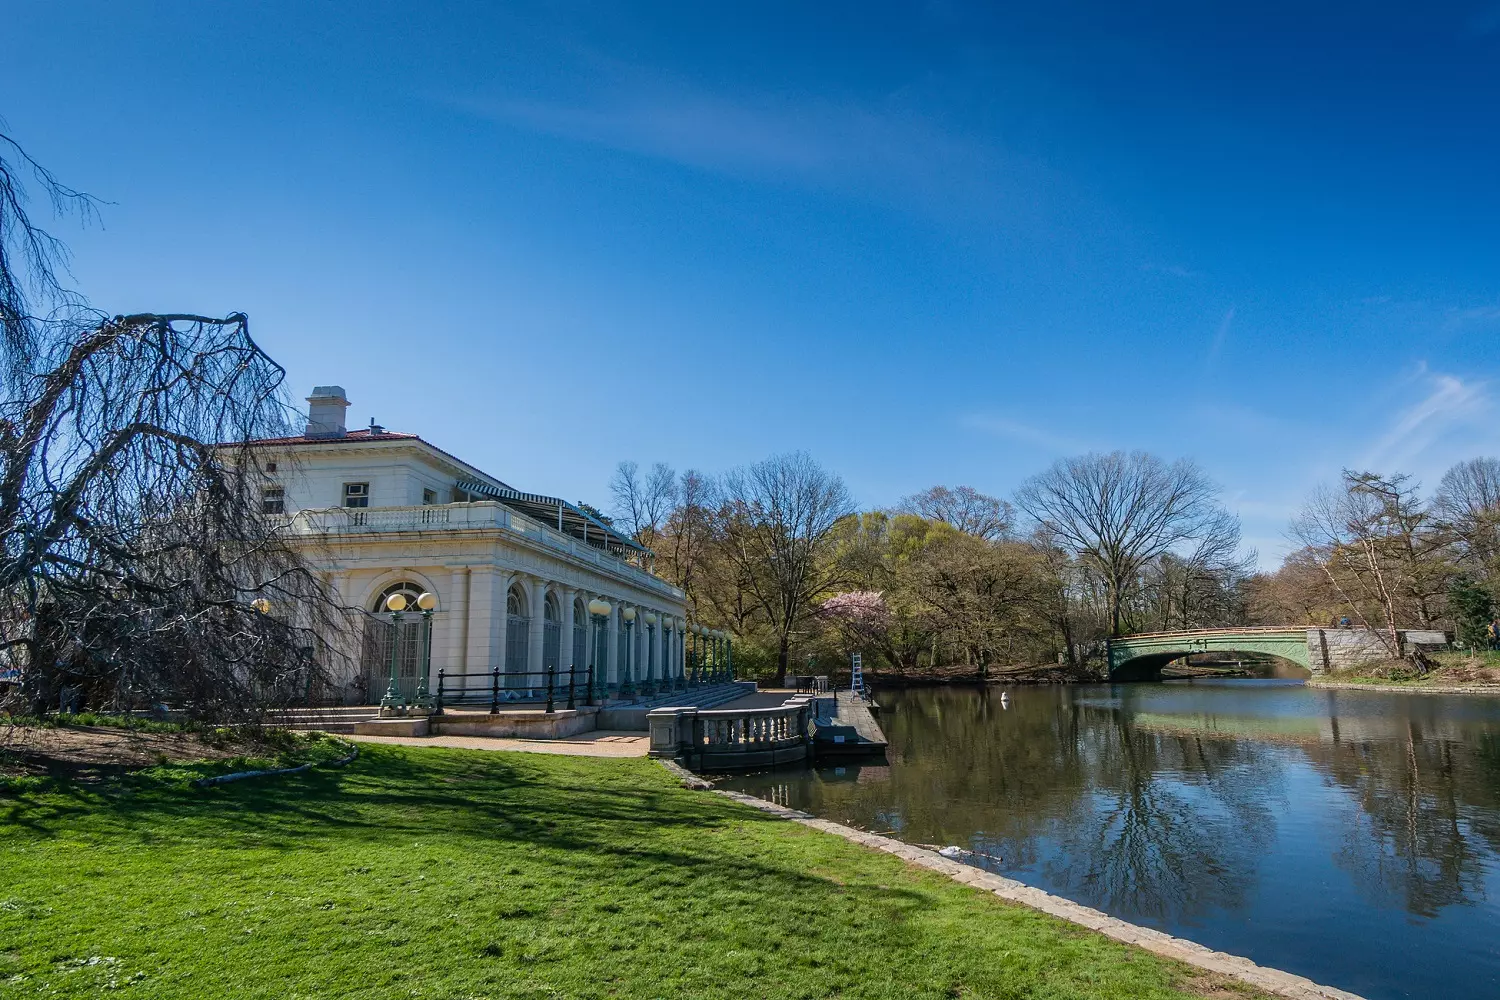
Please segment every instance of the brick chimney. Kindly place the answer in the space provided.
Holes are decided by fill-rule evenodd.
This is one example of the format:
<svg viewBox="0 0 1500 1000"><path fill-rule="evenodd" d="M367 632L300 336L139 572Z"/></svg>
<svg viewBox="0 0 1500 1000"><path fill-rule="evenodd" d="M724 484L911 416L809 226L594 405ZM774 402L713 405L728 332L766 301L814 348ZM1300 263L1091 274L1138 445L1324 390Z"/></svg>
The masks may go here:
<svg viewBox="0 0 1500 1000"><path fill-rule="evenodd" d="M346 433L346 413L349 403L341 386L316 386L307 400L309 407L308 421L305 432L305 437L316 438L343 437Z"/></svg>

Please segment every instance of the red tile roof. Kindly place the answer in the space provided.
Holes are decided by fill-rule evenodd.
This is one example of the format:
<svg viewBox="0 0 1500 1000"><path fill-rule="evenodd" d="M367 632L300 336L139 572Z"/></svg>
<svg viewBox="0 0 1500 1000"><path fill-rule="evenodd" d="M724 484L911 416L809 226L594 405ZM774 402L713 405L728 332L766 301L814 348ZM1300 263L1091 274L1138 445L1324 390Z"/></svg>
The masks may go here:
<svg viewBox="0 0 1500 1000"><path fill-rule="evenodd" d="M242 443L254 446L277 445L342 443L352 441L386 440L390 439L407 440L421 440L419 435L392 431L383 431L374 435L366 428L347 432L343 435L311 437L304 435L276 438L255 439Z"/></svg>

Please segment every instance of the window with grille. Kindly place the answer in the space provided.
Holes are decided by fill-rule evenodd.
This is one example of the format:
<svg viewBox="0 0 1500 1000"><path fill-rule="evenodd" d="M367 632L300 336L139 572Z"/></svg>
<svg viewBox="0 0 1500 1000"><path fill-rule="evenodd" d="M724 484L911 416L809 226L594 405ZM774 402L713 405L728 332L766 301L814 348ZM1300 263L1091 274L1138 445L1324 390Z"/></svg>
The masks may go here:
<svg viewBox="0 0 1500 1000"><path fill-rule="evenodd" d="M423 489L423 505L437 505L437 492L431 489Z"/></svg>
<svg viewBox="0 0 1500 1000"><path fill-rule="evenodd" d="M353 508L365 508L369 506L369 483L345 483L343 488L344 496L343 506Z"/></svg>
<svg viewBox="0 0 1500 1000"><path fill-rule="evenodd" d="M267 486L262 489L262 514L283 514L285 510L285 492L283 487L277 486Z"/></svg>

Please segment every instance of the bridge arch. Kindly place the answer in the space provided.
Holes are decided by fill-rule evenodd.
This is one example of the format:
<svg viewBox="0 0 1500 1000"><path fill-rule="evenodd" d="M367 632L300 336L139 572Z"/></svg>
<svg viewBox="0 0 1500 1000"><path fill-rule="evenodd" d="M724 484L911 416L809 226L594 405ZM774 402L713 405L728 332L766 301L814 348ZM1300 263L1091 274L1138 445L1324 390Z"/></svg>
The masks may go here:
<svg viewBox="0 0 1500 1000"><path fill-rule="evenodd" d="M1236 629L1211 629L1137 635L1112 639L1108 645L1109 676L1113 682L1157 679L1163 667L1174 660L1198 653L1215 652L1270 655L1283 658L1311 671L1314 667L1308 645L1308 630L1304 628L1240 628Z"/></svg>

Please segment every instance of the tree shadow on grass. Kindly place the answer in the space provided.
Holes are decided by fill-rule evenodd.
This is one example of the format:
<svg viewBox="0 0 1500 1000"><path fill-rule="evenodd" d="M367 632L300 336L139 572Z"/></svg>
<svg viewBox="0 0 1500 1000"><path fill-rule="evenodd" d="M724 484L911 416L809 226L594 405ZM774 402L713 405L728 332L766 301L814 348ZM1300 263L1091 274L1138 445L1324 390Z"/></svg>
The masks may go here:
<svg viewBox="0 0 1500 1000"><path fill-rule="evenodd" d="M742 850L726 851L710 836L696 837L678 849L679 834L709 834L747 825L785 822L712 797L685 791L650 764L526 757L479 751L395 750L372 746L347 768L268 777L199 789L180 781L155 780L149 773L93 784L61 783L44 792L0 800L0 823L40 839L82 835L121 847L209 846L221 850L239 845L262 851L347 850L441 838L522 846L530 862L565 869L570 879L591 868L596 876L656 878L672 870L696 881L709 876L722 886L752 886L794 896L834 885L828 878L808 874L794 863L758 859Z"/></svg>

